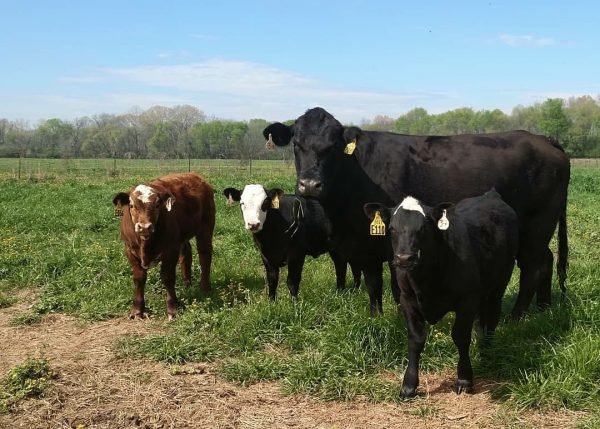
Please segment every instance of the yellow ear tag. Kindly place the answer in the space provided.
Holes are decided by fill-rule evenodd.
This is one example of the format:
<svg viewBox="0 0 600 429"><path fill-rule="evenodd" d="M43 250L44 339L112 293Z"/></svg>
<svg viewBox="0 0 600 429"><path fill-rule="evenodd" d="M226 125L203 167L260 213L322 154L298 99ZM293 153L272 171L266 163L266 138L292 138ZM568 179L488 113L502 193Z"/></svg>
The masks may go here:
<svg viewBox="0 0 600 429"><path fill-rule="evenodd" d="M279 199L278 195L275 195L272 199L272 208L277 209L279 209Z"/></svg>
<svg viewBox="0 0 600 429"><path fill-rule="evenodd" d="M370 235L375 236L385 236L386 234L386 229L385 224L382 219L379 211L376 211L375 214L374 218L370 225Z"/></svg>
<svg viewBox="0 0 600 429"><path fill-rule="evenodd" d="M357 144L357 143L356 139L353 139L352 141L347 144L344 150L344 153L348 155L352 155L356 148Z"/></svg>
<svg viewBox="0 0 600 429"><path fill-rule="evenodd" d="M114 209L114 216L117 217L122 217L123 215L123 210L122 206L120 202L118 202Z"/></svg>
<svg viewBox="0 0 600 429"><path fill-rule="evenodd" d="M275 145L272 138L272 134L270 132L269 135L268 139L266 143L266 149L271 151L272 150L275 148Z"/></svg>

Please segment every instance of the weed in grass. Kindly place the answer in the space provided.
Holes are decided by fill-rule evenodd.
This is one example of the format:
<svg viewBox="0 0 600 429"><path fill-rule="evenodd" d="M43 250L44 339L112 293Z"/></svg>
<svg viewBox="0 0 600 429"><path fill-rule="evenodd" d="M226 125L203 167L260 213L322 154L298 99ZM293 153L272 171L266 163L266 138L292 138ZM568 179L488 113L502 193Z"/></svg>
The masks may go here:
<svg viewBox="0 0 600 429"><path fill-rule="evenodd" d="M16 301L14 298L11 298L1 293L0 294L0 309L9 307L13 305Z"/></svg>
<svg viewBox="0 0 600 429"><path fill-rule="evenodd" d="M435 407L431 405L424 404L416 407L407 411L408 414L424 419L435 417L439 414L439 410Z"/></svg>
<svg viewBox="0 0 600 429"><path fill-rule="evenodd" d="M10 326L27 326L39 324L42 320L43 316L41 314L33 312L26 312L14 317L10 322Z"/></svg>
<svg viewBox="0 0 600 429"><path fill-rule="evenodd" d="M54 375L50 368L48 361L44 358L36 358L28 357L23 363L10 369L7 374L0 382L0 412L9 412L11 407L20 400L33 397L39 397L43 395Z"/></svg>

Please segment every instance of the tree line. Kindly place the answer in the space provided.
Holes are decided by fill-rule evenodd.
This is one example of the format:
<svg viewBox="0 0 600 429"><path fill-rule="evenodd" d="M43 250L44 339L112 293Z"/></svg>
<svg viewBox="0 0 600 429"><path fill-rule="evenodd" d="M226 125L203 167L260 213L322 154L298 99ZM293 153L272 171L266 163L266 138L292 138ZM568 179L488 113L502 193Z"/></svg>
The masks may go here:
<svg viewBox="0 0 600 429"><path fill-rule="evenodd" d="M46 120L32 127L25 121L0 119L0 157L87 158L222 158L247 160L254 159L289 159L293 156L289 147L273 151L266 150L262 130L270 123L263 119L236 121L209 118L198 108L187 104L173 107L155 106L145 111L138 109L124 115L100 114L67 121L55 118ZM482 133L520 129L549 136L560 142L572 157L600 157L600 100L587 96L566 99L554 98L529 106L516 106L509 115L499 110L476 110L466 107L432 115L422 108L415 108L395 119L388 116L377 116L371 120L364 120L359 124L363 129L426 135L442 135L466 133Z"/></svg>

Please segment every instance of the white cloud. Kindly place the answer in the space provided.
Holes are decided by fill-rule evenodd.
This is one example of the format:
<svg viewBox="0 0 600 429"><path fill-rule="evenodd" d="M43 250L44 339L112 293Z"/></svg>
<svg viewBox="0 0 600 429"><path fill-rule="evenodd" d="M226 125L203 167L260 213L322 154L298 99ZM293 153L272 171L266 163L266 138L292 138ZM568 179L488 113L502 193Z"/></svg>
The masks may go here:
<svg viewBox="0 0 600 429"><path fill-rule="evenodd" d="M523 35L501 34L498 39L505 45L517 47L538 47L553 46L559 44L554 38L548 37L540 37L529 35Z"/></svg>
<svg viewBox="0 0 600 429"><path fill-rule="evenodd" d="M175 91L190 99L197 100L195 104L209 114L235 119L247 119L258 117L269 119L281 119L297 117L310 107L319 106L331 109L340 120L357 122L364 118L370 118L377 114L399 114L407 110L413 104L429 100L450 98L448 94L438 93L404 93L382 92L342 87L292 72L265 65L248 62L215 59L200 63L172 65L152 65L128 68L113 68L102 70L101 74L111 80L123 81L166 91Z"/></svg>

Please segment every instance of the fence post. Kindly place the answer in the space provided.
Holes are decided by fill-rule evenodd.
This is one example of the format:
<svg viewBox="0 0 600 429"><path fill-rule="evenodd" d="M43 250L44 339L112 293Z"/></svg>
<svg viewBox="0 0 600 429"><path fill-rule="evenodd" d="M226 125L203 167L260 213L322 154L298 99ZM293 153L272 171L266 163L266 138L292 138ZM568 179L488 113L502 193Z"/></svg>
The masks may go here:
<svg viewBox="0 0 600 429"><path fill-rule="evenodd" d="M22 179L21 178L22 158L21 154L19 157L18 168L18 180Z"/></svg>

